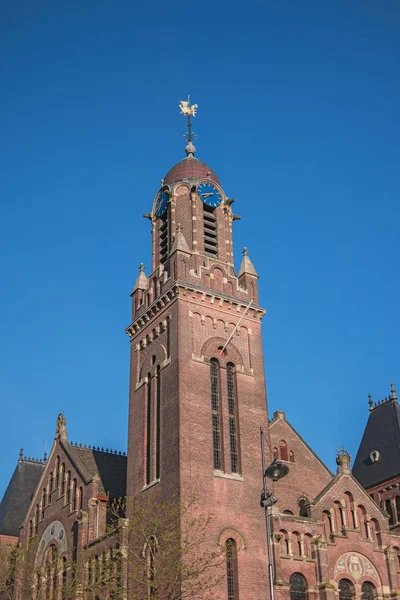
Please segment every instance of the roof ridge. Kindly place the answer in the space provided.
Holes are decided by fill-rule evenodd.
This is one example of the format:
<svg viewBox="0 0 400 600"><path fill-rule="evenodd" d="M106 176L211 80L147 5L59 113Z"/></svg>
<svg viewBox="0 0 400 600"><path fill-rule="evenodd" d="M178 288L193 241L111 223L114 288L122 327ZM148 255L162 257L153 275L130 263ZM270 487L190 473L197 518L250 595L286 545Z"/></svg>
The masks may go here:
<svg viewBox="0 0 400 600"><path fill-rule="evenodd" d="M119 451L102 447L89 445L71 441L71 442L68 443L73 447L79 449L85 450L96 451L109 454L124 456L126 456L126 452L124 451Z"/></svg>

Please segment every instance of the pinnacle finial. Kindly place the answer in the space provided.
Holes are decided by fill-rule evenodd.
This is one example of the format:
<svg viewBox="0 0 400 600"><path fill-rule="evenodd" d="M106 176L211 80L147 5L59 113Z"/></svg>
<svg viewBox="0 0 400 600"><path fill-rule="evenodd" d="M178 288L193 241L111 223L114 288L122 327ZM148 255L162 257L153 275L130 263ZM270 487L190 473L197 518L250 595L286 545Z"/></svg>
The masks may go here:
<svg viewBox="0 0 400 600"><path fill-rule="evenodd" d="M183 232L182 231L182 227L180 223L178 223L177 228L177 233Z"/></svg>
<svg viewBox="0 0 400 600"><path fill-rule="evenodd" d="M46 463L47 461L47 453L45 450L43 458L43 462Z"/></svg>
<svg viewBox="0 0 400 600"><path fill-rule="evenodd" d="M246 256L248 256L249 252L248 253L248 248L246 247L244 247L243 251L243 255Z"/></svg>
<svg viewBox="0 0 400 600"><path fill-rule="evenodd" d="M145 267L144 263L140 263L139 267L139 271L142 272L144 272L145 268Z"/></svg>
<svg viewBox="0 0 400 600"><path fill-rule="evenodd" d="M23 459L23 449L21 446L19 454L19 458L18 462L21 462Z"/></svg>
<svg viewBox="0 0 400 600"><path fill-rule="evenodd" d="M368 394L368 403L370 408L370 412L373 408L373 399L371 394Z"/></svg>
<svg viewBox="0 0 400 600"><path fill-rule="evenodd" d="M395 383L391 383L391 399L396 400L398 399L397 396L396 390L394 384Z"/></svg>

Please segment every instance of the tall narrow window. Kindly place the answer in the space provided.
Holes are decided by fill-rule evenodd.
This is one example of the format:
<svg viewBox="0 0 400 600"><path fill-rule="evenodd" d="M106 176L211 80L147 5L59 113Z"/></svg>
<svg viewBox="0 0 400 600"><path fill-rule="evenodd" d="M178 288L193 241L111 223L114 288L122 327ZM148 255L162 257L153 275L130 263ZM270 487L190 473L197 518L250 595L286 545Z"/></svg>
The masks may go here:
<svg viewBox="0 0 400 600"><path fill-rule="evenodd" d="M290 578L289 585L290 583L290 600L307 600L307 583L303 575L299 573L293 573Z"/></svg>
<svg viewBox="0 0 400 600"><path fill-rule="evenodd" d="M43 489L42 498L42 512L41 517L43 521L45 514L45 509L47 502L47 497L46 488Z"/></svg>
<svg viewBox="0 0 400 600"><path fill-rule="evenodd" d="M216 359L211 359L210 371L211 375L211 392L212 414L213 449L213 459L214 469L222 469L222 434L220 408L220 375L219 364Z"/></svg>
<svg viewBox="0 0 400 600"><path fill-rule="evenodd" d="M39 504L36 504L35 515L35 533L39 532L38 531L38 526L40 518L40 511Z"/></svg>
<svg viewBox="0 0 400 600"><path fill-rule="evenodd" d="M231 467L232 473L240 473L241 471L239 443L238 411L237 402L237 397L234 365L230 363L227 366L227 380L228 402L229 423L230 445Z"/></svg>
<svg viewBox="0 0 400 600"><path fill-rule="evenodd" d="M50 495L53 490L53 483L54 481L53 476L53 472L50 472L49 479L49 493Z"/></svg>
<svg viewBox="0 0 400 600"><path fill-rule="evenodd" d="M78 506L79 510L82 510L83 504L83 489L81 486L79 489L79 501Z"/></svg>
<svg viewBox="0 0 400 600"><path fill-rule="evenodd" d="M157 367L157 387L156 410L156 479L160 479L160 470L161 448L161 442L160 438L161 430L161 370L159 364Z"/></svg>
<svg viewBox="0 0 400 600"><path fill-rule="evenodd" d="M151 483L152 479L152 428L152 384L151 375L152 374L148 373L147 380L147 427L146 450L146 483L147 485Z"/></svg>
<svg viewBox="0 0 400 600"><path fill-rule="evenodd" d="M69 503L70 503L71 499L71 473L69 470L67 474L66 489L66 502Z"/></svg>
<svg viewBox="0 0 400 600"><path fill-rule="evenodd" d="M60 458L58 455L56 460L55 477L55 488L57 488L59 487L60 477Z"/></svg>
<svg viewBox="0 0 400 600"><path fill-rule="evenodd" d="M61 487L61 495L64 495L65 493L65 464L63 463L61 467L60 475Z"/></svg>
<svg viewBox="0 0 400 600"><path fill-rule="evenodd" d="M75 511L77 508L77 481L74 477L72 484L72 511Z"/></svg>
<svg viewBox="0 0 400 600"><path fill-rule="evenodd" d="M236 543L234 539L231 538L226 541L226 556L227 578L227 582L228 600L236 600L239 598L238 581L237 553L237 547Z"/></svg>
<svg viewBox="0 0 400 600"><path fill-rule="evenodd" d="M204 219L204 243L205 253L212 256L217 256L218 252L217 229L217 222L215 214L214 207L211 207L204 204L204 213L203 211Z"/></svg>

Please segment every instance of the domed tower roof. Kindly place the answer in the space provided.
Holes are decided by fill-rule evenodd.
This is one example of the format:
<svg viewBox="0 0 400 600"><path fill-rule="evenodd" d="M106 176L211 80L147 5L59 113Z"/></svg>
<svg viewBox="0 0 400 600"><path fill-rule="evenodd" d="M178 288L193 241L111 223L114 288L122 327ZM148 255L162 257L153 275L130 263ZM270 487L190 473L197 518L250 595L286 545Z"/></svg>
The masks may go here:
<svg viewBox="0 0 400 600"><path fill-rule="evenodd" d="M170 169L170 170L165 177L164 184L169 185L175 182L185 179L205 179L209 178L221 186L219 179L213 170L204 163L193 156L189 155L183 160Z"/></svg>

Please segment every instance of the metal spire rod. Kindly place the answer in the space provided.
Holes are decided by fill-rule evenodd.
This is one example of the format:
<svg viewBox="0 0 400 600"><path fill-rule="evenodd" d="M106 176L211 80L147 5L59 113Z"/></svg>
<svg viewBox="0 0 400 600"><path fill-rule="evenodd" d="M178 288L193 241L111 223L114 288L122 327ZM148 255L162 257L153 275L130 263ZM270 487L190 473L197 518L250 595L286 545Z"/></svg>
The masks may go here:
<svg viewBox="0 0 400 600"><path fill-rule="evenodd" d="M238 322L231 333L227 341L219 353L222 357L223 353L233 337L234 334L238 328L242 321L244 317L247 313L254 299L252 298L240 318Z"/></svg>

